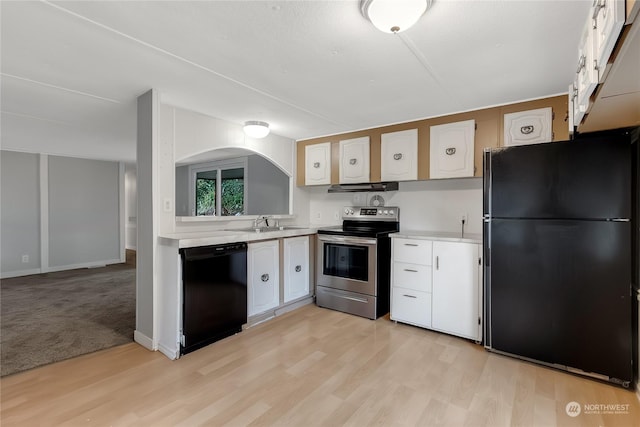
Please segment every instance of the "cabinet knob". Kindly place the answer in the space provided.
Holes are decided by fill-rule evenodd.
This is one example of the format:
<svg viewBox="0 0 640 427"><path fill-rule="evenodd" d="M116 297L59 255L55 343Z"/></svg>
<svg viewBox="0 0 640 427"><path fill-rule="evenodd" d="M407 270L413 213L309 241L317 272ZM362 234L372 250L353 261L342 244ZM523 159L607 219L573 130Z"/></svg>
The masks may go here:
<svg viewBox="0 0 640 427"><path fill-rule="evenodd" d="M261 277L262 282L267 282L269 279L269 274L262 274Z"/></svg>
<svg viewBox="0 0 640 427"><path fill-rule="evenodd" d="M396 160L401 160L403 156L402 153L396 153L393 155L393 159Z"/></svg>
<svg viewBox="0 0 640 427"><path fill-rule="evenodd" d="M357 159L355 158L353 158L349 160L349 164L352 165L356 165L357 163Z"/></svg>
<svg viewBox="0 0 640 427"><path fill-rule="evenodd" d="M523 126L520 128L520 132L524 135L526 135L531 134L534 130L534 126L532 125L526 125L528 126Z"/></svg>
<svg viewBox="0 0 640 427"><path fill-rule="evenodd" d="M313 165L314 168L320 168L320 162L314 162Z"/></svg>
<svg viewBox="0 0 640 427"><path fill-rule="evenodd" d="M296 265L295 268L295 272L301 272L302 268L301 265Z"/></svg>
<svg viewBox="0 0 640 427"><path fill-rule="evenodd" d="M454 147L448 147L450 148L446 148L445 153L448 155L454 155L456 152L456 148Z"/></svg>

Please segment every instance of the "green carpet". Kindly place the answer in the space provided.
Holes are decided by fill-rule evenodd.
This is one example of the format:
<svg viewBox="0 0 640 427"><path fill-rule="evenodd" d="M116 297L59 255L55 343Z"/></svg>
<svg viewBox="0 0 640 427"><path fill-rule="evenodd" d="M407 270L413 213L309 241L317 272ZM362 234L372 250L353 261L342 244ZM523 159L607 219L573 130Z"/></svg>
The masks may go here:
<svg viewBox="0 0 640 427"><path fill-rule="evenodd" d="M135 267L128 264L117 264L101 268L73 270L6 279L0 281L0 346L0 377L84 354L131 342L135 325Z"/></svg>

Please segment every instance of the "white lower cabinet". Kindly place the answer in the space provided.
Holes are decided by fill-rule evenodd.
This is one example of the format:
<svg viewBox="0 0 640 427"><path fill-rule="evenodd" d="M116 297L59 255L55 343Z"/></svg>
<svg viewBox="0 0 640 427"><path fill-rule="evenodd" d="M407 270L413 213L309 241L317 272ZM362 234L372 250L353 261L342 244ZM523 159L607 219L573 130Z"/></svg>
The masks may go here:
<svg viewBox="0 0 640 427"><path fill-rule="evenodd" d="M392 320L427 328L431 328L431 312L432 300L431 293L418 291L394 286L392 289L391 316Z"/></svg>
<svg viewBox="0 0 640 427"><path fill-rule="evenodd" d="M480 249L478 244L441 241L434 241L433 246L434 263L432 289L432 327L441 331L479 341L481 337L480 330L480 285L479 281L480 271Z"/></svg>
<svg viewBox="0 0 640 427"><path fill-rule="evenodd" d="M252 316L276 307L279 305L279 240L270 240L267 241L248 244L247 261L248 288L247 292L248 302L248 316Z"/></svg>
<svg viewBox="0 0 640 427"><path fill-rule="evenodd" d="M427 328L478 341L482 341L481 308L481 245L474 243L417 239L393 238L392 258L391 311L390 316L392 320Z"/></svg>
<svg viewBox="0 0 640 427"><path fill-rule="evenodd" d="M284 303L288 302L307 295L310 293L309 254L309 236L301 236L284 239L283 243L284 255L283 273L284 285Z"/></svg>

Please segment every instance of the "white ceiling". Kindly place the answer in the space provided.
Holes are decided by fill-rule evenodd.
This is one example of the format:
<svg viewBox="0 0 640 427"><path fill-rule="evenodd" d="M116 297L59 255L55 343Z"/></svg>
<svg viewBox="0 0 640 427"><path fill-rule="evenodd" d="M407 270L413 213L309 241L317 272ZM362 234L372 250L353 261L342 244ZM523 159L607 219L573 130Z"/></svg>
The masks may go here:
<svg viewBox="0 0 640 427"><path fill-rule="evenodd" d="M303 139L565 93L575 71L578 40L592 0L543 1L468 0L464 1L437 0L414 27L397 35L381 33L360 15L359 1L235 1L148 1L0 2L1 24L1 75L2 149L129 161L135 160L136 119L135 98L151 88L159 90L163 102L240 124L247 120L269 121L273 133L294 139Z"/></svg>

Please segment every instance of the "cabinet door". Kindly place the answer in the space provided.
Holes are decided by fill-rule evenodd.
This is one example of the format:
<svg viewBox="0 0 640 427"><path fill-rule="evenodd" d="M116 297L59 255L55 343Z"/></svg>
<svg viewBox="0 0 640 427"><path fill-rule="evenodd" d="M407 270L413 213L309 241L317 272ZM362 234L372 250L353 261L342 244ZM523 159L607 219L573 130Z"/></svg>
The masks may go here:
<svg viewBox="0 0 640 427"><path fill-rule="evenodd" d="M577 96L574 102L574 115L576 115L575 111L577 108L577 115L583 116L589 106L589 100L597 85L598 81L597 69L594 63L594 44L593 40L594 32L593 27L591 23L591 19L589 19L583 31L579 47L576 82Z"/></svg>
<svg viewBox="0 0 640 427"><path fill-rule="evenodd" d="M394 181L417 180L418 176L417 160L418 154L418 133L416 128L408 130L382 134L381 139L381 177L382 181Z"/></svg>
<svg viewBox="0 0 640 427"><path fill-rule="evenodd" d="M431 317L432 297L430 293L417 291L409 289L394 286L392 289L390 317L392 320L412 324L418 326L429 328L431 327Z"/></svg>
<svg viewBox="0 0 640 427"><path fill-rule="evenodd" d="M369 136L358 138L340 141L340 150L339 183L361 183L370 181L370 157Z"/></svg>
<svg viewBox="0 0 640 427"><path fill-rule="evenodd" d="M432 327L441 331L476 340L480 340L479 310L479 245L475 244L440 241L434 241L433 246L433 254L432 315Z"/></svg>
<svg viewBox="0 0 640 427"><path fill-rule="evenodd" d="M284 240L284 301L285 303L310 294L309 271L309 236L302 236L300 237L288 238Z"/></svg>
<svg viewBox="0 0 640 427"><path fill-rule="evenodd" d="M474 174L474 154L475 120L469 120L450 124L430 126L430 179L441 178L472 177Z"/></svg>
<svg viewBox="0 0 640 427"><path fill-rule="evenodd" d="M609 58L612 52L625 21L625 2L622 0L596 0L594 13L596 17L593 23L595 25L594 34L594 57L599 75L599 82L604 81L604 72Z"/></svg>
<svg viewBox="0 0 640 427"><path fill-rule="evenodd" d="M305 148L305 185L329 185L331 182L331 166L330 162L331 156L331 143L322 143L320 144L307 145Z"/></svg>
<svg viewBox="0 0 640 427"><path fill-rule="evenodd" d="M537 109L506 114L504 116L504 146L511 146L550 142L552 139L552 107Z"/></svg>
<svg viewBox="0 0 640 427"><path fill-rule="evenodd" d="M248 245L248 315L251 316L279 306L279 243L277 240L265 241L267 242L252 243Z"/></svg>

